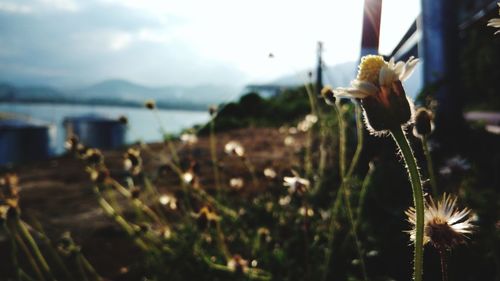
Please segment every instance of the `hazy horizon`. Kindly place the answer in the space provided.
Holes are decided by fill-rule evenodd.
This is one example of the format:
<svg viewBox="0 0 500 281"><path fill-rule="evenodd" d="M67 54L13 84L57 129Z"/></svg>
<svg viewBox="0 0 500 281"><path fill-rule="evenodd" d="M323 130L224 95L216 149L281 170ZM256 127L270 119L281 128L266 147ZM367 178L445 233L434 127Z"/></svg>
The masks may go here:
<svg viewBox="0 0 500 281"><path fill-rule="evenodd" d="M59 88L79 88L112 79L124 80L151 87L157 87L170 85L193 86L208 84L240 87L249 83L262 83L314 67L316 59L316 41L324 41L324 62L331 66L358 59L360 46L363 0L346 1L327 1L319 0L290 3L283 0L268 2L262 0L242 3L226 0L219 0L208 3L191 0L180 2L154 0L148 1L120 0L33 0L11 1L0 0L0 81L11 83L18 86L43 85ZM391 50L419 12L419 0L412 0L402 4L395 0L385 0L383 12L380 52L385 54ZM403 6L407 12L400 13Z"/></svg>

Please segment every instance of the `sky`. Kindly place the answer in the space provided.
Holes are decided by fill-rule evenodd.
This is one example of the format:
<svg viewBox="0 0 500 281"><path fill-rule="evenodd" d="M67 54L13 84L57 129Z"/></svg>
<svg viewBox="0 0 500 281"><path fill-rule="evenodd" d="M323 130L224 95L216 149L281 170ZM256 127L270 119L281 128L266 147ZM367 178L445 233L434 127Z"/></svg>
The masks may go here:
<svg viewBox="0 0 500 281"><path fill-rule="evenodd" d="M245 84L266 82L287 74L314 67L317 40L324 42L324 61L328 65L357 60L360 52L363 0L176 0L0 0L0 80L20 85L43 84L60 87L77 87L110 79L124 79L151 86L174 85L191 86L205 84L240 86ZM380 53L389 53L420 12L420 0L384 0L383 4ZM268 58L271 52L275 58Z"/></svg>

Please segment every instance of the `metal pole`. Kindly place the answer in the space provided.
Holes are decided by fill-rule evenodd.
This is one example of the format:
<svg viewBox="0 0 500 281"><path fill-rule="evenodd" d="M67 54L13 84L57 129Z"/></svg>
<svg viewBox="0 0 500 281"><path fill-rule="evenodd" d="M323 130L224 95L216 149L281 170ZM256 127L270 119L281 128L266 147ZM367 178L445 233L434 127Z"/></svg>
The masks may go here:
<svg viewBox="0 0 500 281"><path fill-rule="evenodd" d="M322 70L322 58L323 44L322 42L318 42L317 51L317 57L318 59L317 63L316 80L315 92L317 96L320 96L323 86L322 75L323 77Z"/></svg>
<svg viewBox="0 0 500 281"><path fill-rule="evenodd" d="M370 54L378 54L379 44L380 28L381 18L382 4L382 0L365 0L364 3L363 26L362 35L361 53L361 57Z"/></svg>

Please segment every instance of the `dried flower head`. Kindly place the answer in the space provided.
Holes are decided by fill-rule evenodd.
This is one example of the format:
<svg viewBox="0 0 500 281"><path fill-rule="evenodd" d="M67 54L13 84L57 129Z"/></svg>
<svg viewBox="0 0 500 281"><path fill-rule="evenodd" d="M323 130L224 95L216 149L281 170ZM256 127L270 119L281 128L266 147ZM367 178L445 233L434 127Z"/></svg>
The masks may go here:
<svg viewBox="0 0 500 281"><path fill-rule="evenodd" d="M0 206L4 206L3 210L6 214L9 208L17 208L19 204L19 180L17 175L12 173L8 173L0 177Z"/></svg>
<svg viewBox="0 0 500 281"><path fill-rule="evenodd" d="M100 150L92 148L91 149L87 149L84 155L83 154L83 159L90 165L98 165L103 163L104 159L104 158Z"/></svg>
<svg viewBox="0 0 500 281"><path fill-rule="evenodd" d="M219 219L218 215L211 211L210 208L205 206L206 207L201 208L200 210L195 216L197 220L198 229L203 230L210 226L214 226L220 218Z"/></svg>
<svg viewBox="0 0 500 281"><path fill-rule="evenodd" d="M218 110L217 106L213 105L209 107L209 112L210 116L214 117L217 113L217 109Z"/></svg>
<svg viewBox="0 0 500 281"><path fill-rule="evenodd" d="M413 130L413 134L417 137L422 138L430 135L432 132L434 128L433 117L433 115L431 111L424 108L419 108L416 110L415 117L415 125Z"/></svg>
<svg viewBox="0 0 500 281"><path fill-rule="evenodd" d="M494 19L490 19L487 25L488 26L495 28L499 29L494 33L496 34L500 33L500 18L492 18ZM500 7L500 3L498 3L499 8ZM500 12L499 13L500 15Z"/></svg>
<svg viewBox="0 0 500 281"><path fill-rule="evenodd" d="M147 109L152 110L156 108L156 104L154 100L146 100L144 104Z"/></svg>
<svg viewBox="0 0 500 281"><path fill-rule="evenodd" d="M441 200L436 203L432 198L426 201L424 220L424 244L430 243L439 250L448 250L457 245L465 243L466 235L473 233L474 225L471 223L475 220L471 215L471 211L467 208L460 210L456 205L457 198L450 195L444 194ZM416 213L414 208L410 208L406 212L408 222L414 227L408 232L412 241L415 240L416 231L415 227L416 223Z"/></svg>
<svg viewBox="0 0 500 281"><path fill-rule="evenodd" d="M129 148L125 154L123 155L124 159L123 166L124 164L124 169L129 172L133 175L139 175L142 170L142 159L140 155L140 150L138 149L133 148Z"/></svg>
<svg viewBox="0 0 500 281"><path fill-rule="evenodd" d="M321 94L325 101L328 105L335 105L336 100L332 87L328 86L326 86L321 90Z"/></svg>
<svg viewBox="0 0 500 281"><path fill-rule="evenodd" d="M235 141L231 141L226 144L224 149L227 154L232 155L239 157L243 157L245 155L245 151L243 147L239 142Z"/></svg>
<svg viewBox="0 0 500 281"><path fill-rule="evenodd" d="M104 184L109 182L111 178L110 177L110 173L108 169L104 167L97 167L99 168L89 170L90 176L90 178L94 183L99 184Z"/></svg>
<svg viewBox="0 0 500 281"><path fill-rule="evenodd" d="M291 177L284 177L283 180L284 180L283 185L288 188L288 192L291 194L302 194L306 192L309 188L310 184L309 180L302 178L297 175L297 173L293 172L295 176Z"/></svg>
<svg viewBox="0 0 500 281"><path fill-rule="evenodd" d="M120 116L119 116L118 120L121 124L126 125L128 124L128 120L127 116L123 115L122 115Z"/></svg>
<svg viewBox="0 0 500 281"><path fill-rule="evenodd" d="M69 152L75 153L79 150L79 146L83 146L82 145L79 140L79 139L76 135L72 135L67 138L65 143L64 145L66 150L71 151Z"/></svg>
<svg viewBox="0 0 500 281"><path fill-rule="evenodd" d="M412 103L408 100L401 82L407 79L412 73L419 60L412 57L406 62L396 62L392 59L387 63L382 56L373 55L369 55L362 58L359 67L357 78L351 82L351 88L338 88L334 89L334 96L360 99L368 129L375 135L380 135L385 133L389 130L404 126L412 121Z"/></svg>
<svg viewBox="0 0 500 281"><path fill-rule="evenodd" d="M229 259L227 263L227 267L232 271L236 273L242 274L247 272L248 270L248 261L244 259L239 255L235 255L230 259Z"/></svg>

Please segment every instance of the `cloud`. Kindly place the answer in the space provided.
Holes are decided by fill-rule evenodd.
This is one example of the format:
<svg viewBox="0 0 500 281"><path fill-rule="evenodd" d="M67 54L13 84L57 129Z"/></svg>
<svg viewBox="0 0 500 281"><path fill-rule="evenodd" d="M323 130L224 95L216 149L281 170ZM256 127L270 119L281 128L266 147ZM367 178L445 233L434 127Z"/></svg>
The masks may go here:
<svg viewBox="0 0 500 281"><path fill-rule="evenodd" d="M29 5L19 4L11 2L0 2L0 12L14 13L21 14L28 14L33 12L33 8Z"/></svg>

